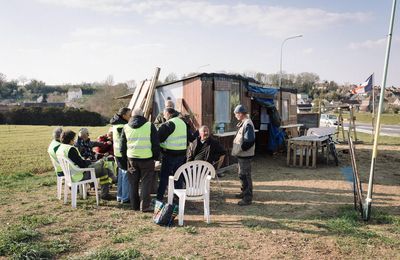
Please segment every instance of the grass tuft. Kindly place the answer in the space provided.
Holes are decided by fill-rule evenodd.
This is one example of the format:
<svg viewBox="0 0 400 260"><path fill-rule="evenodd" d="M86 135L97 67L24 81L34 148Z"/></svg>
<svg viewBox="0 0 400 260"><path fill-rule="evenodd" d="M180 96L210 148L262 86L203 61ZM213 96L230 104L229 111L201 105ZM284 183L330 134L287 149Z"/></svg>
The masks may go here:
<svg viewBox="0 0 400 260"><path fill-rule="evenodd" d="M85 260L126 260L143 258L143 256L141 252L135 249L117 250L107 248L105 249L101 249L83 258Z"/></svg>

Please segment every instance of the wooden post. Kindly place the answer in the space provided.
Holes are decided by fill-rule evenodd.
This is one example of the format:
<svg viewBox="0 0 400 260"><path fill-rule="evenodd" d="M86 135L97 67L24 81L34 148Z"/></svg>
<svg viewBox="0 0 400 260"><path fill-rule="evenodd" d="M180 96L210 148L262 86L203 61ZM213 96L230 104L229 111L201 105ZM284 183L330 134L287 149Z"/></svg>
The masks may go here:
<svg viewBox="0 0 400 260"><path fill-rule="evenodd" d="M318 115L318 127L320 127L321 112L321 100L319 100Z"/></svg>
<svg viewBox="0 0 400 260"><path fill-rule="evenodd" d="M315 168L316 168L317 151L317 145L316 143L318 142L314 141L312 143L312 156L313 154L312 163L312 167Z"/></svg>
<svg viewBox="0 0 400 260"><path fill-rule="evenodd" d="M303 167L303 157L304 147L307 147L302 144L300 146L300 159L299 163L300 167Z"/></svg>
<svg viewBox="0 0 400 260"><path fill-rule="evenodd" d="M354 111L354 106L351 107L352 111L352 118L351 118L353 122L353 129L354 133L355 141L358 141L357 137L356 128L355 120Z"/></svg>
<svg viewBox="0 0 400 260"><path fill-rule="evenodd" d="M291 142L290 140L286 141L288 142L287 147L287 166L290 166L290 162L291 150Z"/></svg>
<svg viewBox="0 0 400 260"><path fill-rule="evenodd" d="M293 146L293 166L296 166L297 154L297 145L295 144L291 145Z"/></svg>
<svg viewBox="0 0 400 260"><path fill-rule="evenodd" d="M144 106L144 116L148 119L151 112L151 109L153 105L154 94L160 71L160 68L156 67L152 80L150 84L149 89L146 100Z"/></svg>

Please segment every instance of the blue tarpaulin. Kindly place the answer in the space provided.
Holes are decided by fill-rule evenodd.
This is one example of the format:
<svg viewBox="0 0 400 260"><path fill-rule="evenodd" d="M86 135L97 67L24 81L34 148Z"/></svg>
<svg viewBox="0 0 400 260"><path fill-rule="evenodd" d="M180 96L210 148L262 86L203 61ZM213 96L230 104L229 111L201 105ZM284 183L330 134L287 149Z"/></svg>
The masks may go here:
<svg viewBox="0 0 400 260"><path fill-rule="evenodd" d="M249 83L247 87L248 92L264 94L269 96L273 97L277 94L278 90L277 88L257 85L255 85L251 83ZM266 98L254 97L254 100L259 103L268 107L274 106L274 99L272 98Z"/></svg>
<svg viewBox="0 0 400 260"><path fill-rule="evenodd" d="M253 97L255 101L262 105L270 108L275 106L274 102L274 98L280 89L277 88L257 85L249 83L247 90L252 93L258 93L267 95L272 98ZM268 132L268 139L267 150L271 152L275 152L284 142L284 133L282 129L276 126L269 122L268 127L269 131Z"/></svg>

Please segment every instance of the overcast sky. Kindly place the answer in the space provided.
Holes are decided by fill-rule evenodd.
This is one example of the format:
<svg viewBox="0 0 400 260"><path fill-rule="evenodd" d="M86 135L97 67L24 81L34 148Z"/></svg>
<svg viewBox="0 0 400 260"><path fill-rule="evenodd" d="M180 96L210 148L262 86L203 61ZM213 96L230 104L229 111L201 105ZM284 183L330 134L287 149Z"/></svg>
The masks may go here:
<svg viewBox="0 0 400 260"><path fill-rule="evenodd" d="M138 81L151 76L155 66L161 67L161 80L172 71L179 76L195 71L214 72L233 72L258 71L266 73L275 73L279 71L280 47L284 38L302 33L304 37L286 41L283 53L283 70L289 73L315 72L324 80L334 80L340 83L362 83L371 73L375 73L375 84L381 83L392 0L305 0L237 1L233 0L219 1L194 0L188 1L163 0L151 1L127 0L1 0L0 11L0 72L7 75L8 80L23 76L42 80L49 84L92 82L105 80L108 75L113 75L115 82L123 82L134 79ZM400 28L398 14L396 20L388 80L389 85L400 86Z"/></svg>

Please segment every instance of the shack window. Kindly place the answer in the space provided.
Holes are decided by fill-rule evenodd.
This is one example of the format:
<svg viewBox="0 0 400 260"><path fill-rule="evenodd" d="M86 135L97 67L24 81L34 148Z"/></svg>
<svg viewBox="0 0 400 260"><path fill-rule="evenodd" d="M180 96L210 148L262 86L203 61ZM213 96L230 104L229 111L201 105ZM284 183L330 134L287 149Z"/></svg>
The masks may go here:
<svg viewBox="0 0 400 260"><path fill-rule="evenodd" d="M215 120L216 124L223 123L229 123L230 121L230 95L229 91L215 91L215 95L214 96L215 100L214 104L215 111L214 109Z"/></svg>
<svg viewBox="0 0 400 260"><path fill-rule="evenodd" d="M214 85L215 83L214 98L214 117L213 128L214 132L226 132L235 131L237 122L233 113L234 108L240 103L240 82L223 79L216 79Z"/></svg>
<svg viewBox="0 0 400 260"><path fill-rule="evenodd" d="M283 105L282 110L283 114L282 112L282 119L283 121L287 121L289 118L289 100L283 100L282 105Z"/></svg>

